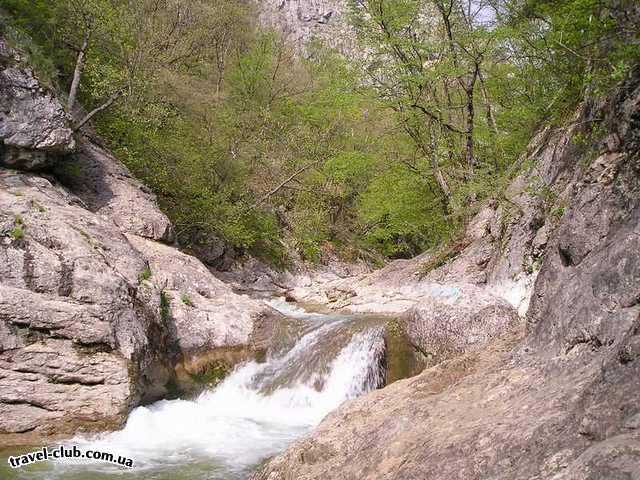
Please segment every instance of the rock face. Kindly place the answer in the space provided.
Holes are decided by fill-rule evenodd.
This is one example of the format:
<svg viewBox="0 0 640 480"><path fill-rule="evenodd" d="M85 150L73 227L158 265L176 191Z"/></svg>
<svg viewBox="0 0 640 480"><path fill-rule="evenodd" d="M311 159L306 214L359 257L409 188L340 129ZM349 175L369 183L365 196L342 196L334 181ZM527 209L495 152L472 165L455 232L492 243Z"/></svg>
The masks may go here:
<svg viewBox="0 0 640 480"><path fill-rule="evenodd" d="M227 370L236 363L256 355L264 355L271 345L276 324L281 316L278 312L246 296L233 293L229 287L211 275L207 268L197 259L168 246L132 235L126 235L130 242L147 260L150 274L149 281L154 285L162 299L164 315L172 321L172 333L180 353L178 368L178 383L182 390L198 390L192 378L205 374L209 368L222 367Z"/></svg>
<svg viewBox="0 0 640 480"><path fill-rule="evenodd" d="M129 234L124 236L113 221L87 210L80 199L46 178L2 169L0 179L0 443L30 442L42 435L71 433L79 428L104 429L119 425L133 407L165 396L177 381L175 367L198 360L193 369L198 372L215 358L200 359L197 355L225 353L224 360L228 365L268 348L271 323L279 317L267 306L232 293L230 289L212 276L201 263L171 247ZM225 356L228 350L237 351L243 355Z"/></svg>
<svg viewBox="0 0 640 480"><path fill-rule="evenodd" d="M0 104L2 108L0 112L0 164L28 169L41 168L51 163L57 155L72 152L75 146L75 141L62 105L53 95L42 87L35 77L31 69L22 65L20 56L6 44L4 39L0 37Z"/></svg>
<svg viewBox="0 0 640 480"><path fill-rule="evenodd" d="M480 289L471 285L461 286L450 286L434 288L401 317L401 325L409 340L415 348L429 358L429 364L437 363L449 357L478 350L484 347L494 339L515 328L521 323L516 310L505 300L491 295Z"/></svg>
<svg viewBox="0 0 640 480"><path fill-rule="evenodd" d="M0 407L2 411L0 433L17 433L31 431L32 418L43 420L37 424L38 434L61 433L56 423L63 419L71 429L76 425L71 419L89 418L93 422L114 425L135 404L157 398L166 393L165 386L171 376L167 326L157 313L158 297L138 290L138 276L147 263L113 224L84 209L78 199L44 178L3 169L0 173L0 259L0 319L3 324L0 359ZM110 401L104 400L108 388Z"/></svg>
<svg viewBox="0 0 640 480"><path fill-rule="evenodd" d="M636 78L606 104L585 106L573 127L557 132L544 132L544 144L532 145L531 156L540 160L538 173L562 201L563 210L540 220L533 209L521 216L519 227L512 220L504 224L512 233L504 240L504 260L489 257L487 281L500 273L502 262L516 262L526 272L528 255L533 252L541 264L527 317L526 338L509 330L486 347L443 362L416 377L399 382L347 404L326 418L316 431L267 464L254 478L267 480L302 479L519 479L588 480L640 478L640 145L640 79ZM610 135L581 150L570 139L582 126L600 118ZM451 271L469 250L445 266ZM538 202L521 194L522 203Z"/></svg>
<svg viewBox="0 0 640 480"><path fill-rule="evenodd" d="M347 2L343 0L263 0L256 3L261 24L267 28L273 28L283 34L287 40L287 43L303 53L308 51L308 46L312 40L318 40L328 47L337 49L343 53L350 54L354 52L356 47L355 36L347 22Z"/></svg>
<svg viewBox="0 0 640 480"><path fill-rule="evenodd" d="M175 240L174 229L166 215L158 209L155 195L132 176L124 165L109 152L95 142L85 137L78 142L78 152L57 163L55 170L56 176L81 199L92 212L111 220L123 231L154 240L170 243Z"/></svg>
<svg viewBox="0 0 640 480"><path fill-rule="evenodd" d="M144 189L112 155L90 139L81 139L76 153L54 157L50 154L67 152L75 146L66 115L55 98L44 91L27 69L6 67L7 49L0 40L4 79L29 78L29 89L0 87L3 110L0 126L4 143L4 162L25 169L49 167L38 174L0 167L0 445L42 443L44 437L61 437L80 431L106 430L122 425L132 407L164 397L182 386L192 388L194 382L181 380L223 360L227 366L248 356L262 354L269 346L278 314L268 306L237 294L210 274L200 262L161 242L173 241L173 228L155 203L155 196ZM28 160L13 163L15 157Z"/></svg>

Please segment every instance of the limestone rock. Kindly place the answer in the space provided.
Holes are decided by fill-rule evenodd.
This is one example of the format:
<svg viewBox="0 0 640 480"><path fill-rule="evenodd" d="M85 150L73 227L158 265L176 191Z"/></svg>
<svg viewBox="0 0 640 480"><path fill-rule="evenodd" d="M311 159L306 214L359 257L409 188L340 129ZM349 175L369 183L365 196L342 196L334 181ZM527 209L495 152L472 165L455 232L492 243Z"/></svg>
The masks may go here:
<svg viewBox="0 0 640 480"><path fill-rule="evenodd" d="M151 274L151 281L160 288L168 303L169 315L172 319L175 327L175 333L180 351L187 357L221 348L256 350L264 349L264 345L258 344L258 334L256 327L260 320L274 321L282 316L266 304L253 300L246 296L233 293L229 287L214 277L199 260L168 246L132 235L126 235L130 242L147 259Z"/></svg>
<svg viewBox="0 0 640 480"><path fill-rule="evenodd" d="M22 432L38 435L70 433L81 427L113 427L123 421L128 411L139 402L152 400L166 394L165 386L172 374L167 327L158 313L156 301L138 290L138 275L147 265L142 255L130 245L114 224L84 209L78 199L45 178L10 170L0 170L0 347L0 404L3 414L0 418L0 436Z"/></svg>
<svg viewBox="0 0 640 480"><path fill-rule="evenodd" d="M76 147L72 131L69 127L69 119L58 99L41 86L30 68L21 65L19 55L6 45L6 41L0 36L0 121L0 164L22 169L36 169L44 167L53 162L57 155L69 153Z"/></svg>
<svg viewBox="0 0 640 480"><path fill-rule="evenodd" d="M518 325L519 319L517 311L505 300L491 295L476 287L469 285L460 286L448 285L432 287L429 295L425 295L418 303L403 315L401 323L411 343L422 353L429 356L431 363L436 363L448 357L478 350Z"/></svg>
<svg viewBox="0 0 640 480"><path fill-rule="evenodd" d="M118 224L105 215L90 211L82 200L46 178L13 170L0 170L0 413L0 443L29 442L47 435L68 435L81 429L109 429L119 426L133 407L166 396L184 371L195 373L220 360L231 366L243 359L263 354L269 347L280 315L265 304L233 293L230 288L214 277L200 261L169 246L131 234L123 234Z"/></svg>
<svg viewBox="0 0 640 480"><path fill-rule="evenodd" d="M104 148L86 137L79 140L79 147L77 153L56 164L55 173L75 195L81 198L89 210L114 222L122 231L171 244L175 239L174 229L166 215L157 207L155 195L132 176L126 167Z"/></svg>
<svg viewBox="0 0 640 480"><path fill-rule="evenodd" d="M257 3L260 23L265 27L274 28L283 33L288 43L300 52L305 53L309 43L313 40L318 40L328 47L337 49L345 54L352 54L356 51L355 35L348 23L346 16L347 12L347 2L343 0L262 0Z"/></svg>

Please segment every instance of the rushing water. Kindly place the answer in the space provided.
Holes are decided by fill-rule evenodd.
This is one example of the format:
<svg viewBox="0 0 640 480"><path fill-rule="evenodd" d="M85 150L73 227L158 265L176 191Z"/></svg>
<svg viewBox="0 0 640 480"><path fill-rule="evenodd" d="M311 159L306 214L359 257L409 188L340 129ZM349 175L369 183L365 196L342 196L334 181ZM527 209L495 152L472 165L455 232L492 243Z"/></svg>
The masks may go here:
<svg viewBox="0 0 640 480"><path fill-rule="evenodd" d="M83 480L108 478L237 480L248 478L261 462L285 449L287 445L317 425L325 415L343 403L381 385L383 381L382 357L385 348L381 326L364 318L310 314L279 299L271 304L288 316L296 318L304 325L303 334L288 350L272 356L263 363L249 362L239 367L220 385L192 400L167 400L133 410L123 430L89 438L76 438L68 442L87 449L107 451L134 459L134 470L97 463L83 465L64 463L43 463L11 471L1 467L0 476L19 479Z"/></svg>

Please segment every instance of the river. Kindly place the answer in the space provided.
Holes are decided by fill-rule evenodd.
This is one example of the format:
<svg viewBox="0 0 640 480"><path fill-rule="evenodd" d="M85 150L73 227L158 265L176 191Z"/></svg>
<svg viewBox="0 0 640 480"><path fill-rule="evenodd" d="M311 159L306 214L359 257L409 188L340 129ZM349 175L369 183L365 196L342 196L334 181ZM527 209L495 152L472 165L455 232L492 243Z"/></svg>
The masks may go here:
<svg viewBox="0 0 640 480"><path fill-rule="evenodd" d="M133 459L135 468L128 470L119 466L96 462L82 464L76 461L43 462L14 470L7 467L7 451L2 455L1 478L28 480L87 480L132 478L151 480L245 480L268 458L282 451L292 442L309 432L330 412L347 400L357 397L384 384L384 333L380 320L364 317L308 313L277 298L270 303L287 316L296 320L302 326L300 335L290 345L271 355L263 363L249 362L239 366L218 386L192 399L165 400L133 410L122 430L89 437L77 437L63 443L86 449L105 451Z"/></svg>

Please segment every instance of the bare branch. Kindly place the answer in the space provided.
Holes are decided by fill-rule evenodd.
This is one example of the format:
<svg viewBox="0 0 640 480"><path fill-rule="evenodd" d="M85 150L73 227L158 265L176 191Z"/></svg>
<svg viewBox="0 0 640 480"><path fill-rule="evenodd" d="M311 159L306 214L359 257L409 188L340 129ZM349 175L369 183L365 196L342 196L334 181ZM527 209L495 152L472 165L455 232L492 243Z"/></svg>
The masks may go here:
<svg viewBox="0 0 640 480"><path fill-rule="evenodd" d="M318 164L318 160L305 165L299 169L295 172L273 189L264 195L248 209L253 210L261 205L271 197L277 193L291 182L297 177L306 171L310 168Z"/></svg>
<svg viewBox="0 0 640 480"><path fill-rule="evenodd" d="M86 53L88 49L92 30L88 25L83 36L83 41L78 53L72 81L69 93L67 107L70 113L72 112L77 96L79 86L84 69L86 58Z"/></svg>
<svg viewBox="0 0 640 480"><path fill-rule="evenodd" d="M80 129L94 117L94 116L110 107L115 101L123 95L126 90L127 89L123 87L110 96L104 103L94 109L90 112L74 127L74 131L78 131Z"/></svg>

